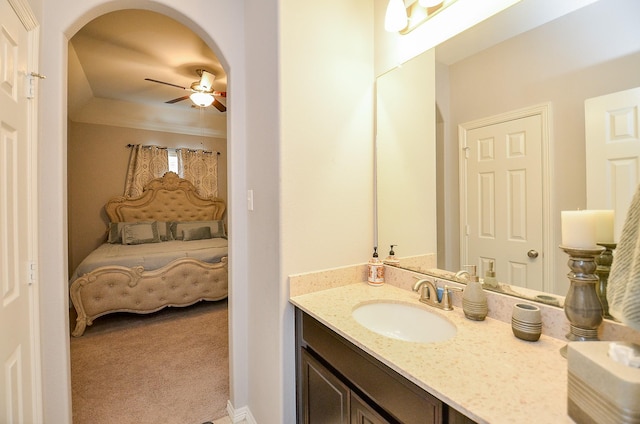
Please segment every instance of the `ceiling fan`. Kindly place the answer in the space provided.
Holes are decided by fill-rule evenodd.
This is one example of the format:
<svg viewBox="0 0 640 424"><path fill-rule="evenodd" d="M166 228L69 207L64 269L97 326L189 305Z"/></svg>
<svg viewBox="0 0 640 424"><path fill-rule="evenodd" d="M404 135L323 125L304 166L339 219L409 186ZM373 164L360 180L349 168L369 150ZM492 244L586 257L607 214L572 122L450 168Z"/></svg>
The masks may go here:
<svg viewBox="0 0 640 424"><path fill-rule="evenodd" d="M226 91L213 91L213 82L215 79L215 75L203 69L197 69L196 73L200 76L200 80L192 83L190 87L184 87L179 85L153 79L149 78L145 78L145 80L178 88L189 91L191 91L191 94L173 99L165 102L166 103L171 104L179 102L190 98L196 107L207 107L212 105L221 112L225 112L227 107L214 97L222 97L226 98Z"/></svg>

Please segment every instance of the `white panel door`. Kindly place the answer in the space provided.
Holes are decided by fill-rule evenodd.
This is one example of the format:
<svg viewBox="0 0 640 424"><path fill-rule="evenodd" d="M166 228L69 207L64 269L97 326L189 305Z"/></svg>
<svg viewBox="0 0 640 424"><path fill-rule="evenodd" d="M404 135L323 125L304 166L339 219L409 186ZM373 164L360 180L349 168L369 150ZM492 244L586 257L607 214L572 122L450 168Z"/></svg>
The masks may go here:
<svg viewBox="0 0 640 424"><path fill-rule="evenodd" d="M37 306L37 298L34 285L35 271L32 267L35 250L35 229L33 215L36 206L31 202L36 194L32 180L34 159L32 150L33 142L30 131L30 102L27 98L29 43L27 31L6 0L1 0L0 5L0 423L39 423L39 368Z"/></svg>
<svg viewBox="0 0 640 424"><path fill-rule="evenodd" d="M543 221L541 206L543 202L542 185L542 126L540 114L470 129L466 134L466 169L467 173L466 188L467 195L466 208L467 259L470 264L477 264L479 273L482 277L490 261L494 261L498 280L534 290L543 290Z"/></svg>
<svg viewBox="0 0 640 424"><path fill-rule="evenodd" d="M640 87L585 100L585 123L587 186L587 209L615 209L615 240L618 241L629 205L640 181L640 138L638 126L640 119Z"/></svg>

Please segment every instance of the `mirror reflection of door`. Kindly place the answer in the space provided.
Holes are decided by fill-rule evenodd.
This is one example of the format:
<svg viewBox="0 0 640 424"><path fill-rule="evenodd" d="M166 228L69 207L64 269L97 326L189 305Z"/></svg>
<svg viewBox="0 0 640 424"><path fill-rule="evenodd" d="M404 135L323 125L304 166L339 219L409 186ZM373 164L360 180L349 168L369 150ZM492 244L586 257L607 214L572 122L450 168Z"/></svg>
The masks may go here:
<svg viewBox="0 0 640 424"><path fill-rule="evenodd" d="M493 122L465 130L461 146L463 150L461 158L464 177L461 177L461 202L464 206L462 220L462 263L477 265L480 277L484 276L492 261L499 281L508 281L519 286L540 291L544 290L544 227L541 206L544 202L542 173L543 131L542 119L539 114L514 119L508 116L495 118Z"/></svg>
<svg viewBox="0 0 640 424"><path fill-rule="evenodd" d="M638 126L640 122L640 88L634 88L585 100L585 124L587 177L587 209L611 209L615 211L615 241L619 240L627 211L640 180L640 136Z"/></svg>

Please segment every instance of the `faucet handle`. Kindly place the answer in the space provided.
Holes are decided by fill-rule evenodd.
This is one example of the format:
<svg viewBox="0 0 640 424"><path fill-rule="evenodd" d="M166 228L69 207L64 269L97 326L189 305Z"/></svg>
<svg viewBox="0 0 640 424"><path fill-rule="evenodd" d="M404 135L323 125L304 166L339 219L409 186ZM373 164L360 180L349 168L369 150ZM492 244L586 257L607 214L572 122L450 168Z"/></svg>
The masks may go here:
<svg viewBox="0 0 640 424"><path fill-rule="evenodd" d="M442 308L445 310L453 310L452 302L450 294L450 291L457 291L462 292L463 290L462 288L456 287L449 287L449 286L445 284L443 288L442 301L441 299Z"/></svg>

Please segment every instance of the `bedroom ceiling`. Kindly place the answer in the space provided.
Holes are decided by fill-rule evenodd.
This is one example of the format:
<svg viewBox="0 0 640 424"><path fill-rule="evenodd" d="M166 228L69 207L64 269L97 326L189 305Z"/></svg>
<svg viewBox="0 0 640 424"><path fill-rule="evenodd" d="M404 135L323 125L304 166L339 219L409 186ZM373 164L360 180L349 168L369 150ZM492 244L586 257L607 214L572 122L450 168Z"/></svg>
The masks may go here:
<svg viewBox="0 0 640 424"><path fill-rule="evenodd" d="M171 18L154 12L143 10L122 10L103 15L90 22L73 36L69 44L69 62L68 107L69 119L73 121L190 134L226 137L226 113L219 112L215 107L195 108L189 99L171 104L165 102L191 93L175 87L144 80L150 78L185 87L200 79L195 70L203 68L216 76L213 87L217 91L227 91L227 76L214 53L195 33ZM222 103L228 106L226 98L216 98Z"/></svg>

